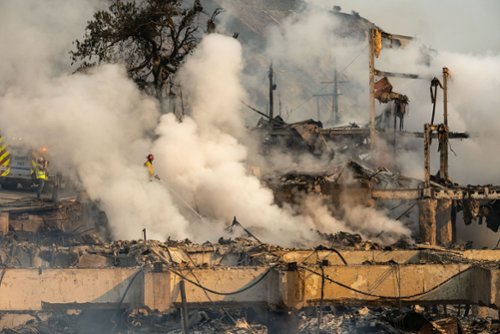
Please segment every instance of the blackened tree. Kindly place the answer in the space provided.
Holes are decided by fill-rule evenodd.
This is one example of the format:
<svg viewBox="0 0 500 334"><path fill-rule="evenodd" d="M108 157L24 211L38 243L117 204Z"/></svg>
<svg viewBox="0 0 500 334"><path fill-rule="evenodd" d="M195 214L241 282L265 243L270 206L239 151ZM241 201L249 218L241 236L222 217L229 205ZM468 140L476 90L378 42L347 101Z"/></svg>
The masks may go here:
<svg viewBox="0 0 500 334"><path fill-rule="evenodd" d="M172 78L184 59L197 45L201 36L198 25L200 15L203 11L200 0L196 0L190 5L184 8L182 0L110 0L110 5L106 10L102 10L95 13L92 20L88 21L83 39L74 41L76 48L70 52L73 65L78 63L78 71L84 70L101 63L124 63L127 69L129 77L133 79L141 89L157 97L161 104L165 95L166 85Z"/></svg>

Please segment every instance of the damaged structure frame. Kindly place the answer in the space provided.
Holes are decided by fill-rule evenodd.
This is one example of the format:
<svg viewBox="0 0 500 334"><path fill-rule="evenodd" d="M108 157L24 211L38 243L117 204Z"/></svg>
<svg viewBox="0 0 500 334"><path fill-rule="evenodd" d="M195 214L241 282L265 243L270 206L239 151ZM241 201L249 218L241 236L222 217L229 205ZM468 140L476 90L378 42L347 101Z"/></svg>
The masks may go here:
<svg viewBox="0 0 500 334"><path fill-rule="evenodd" d="M500 271L495 263L500 256L500 250L479 250L457 251L438 249L394 250L390 251L378 250L367 251L320 249L310 251L294 250L281 250L269 251L273 258L267 265L253 265L237 266L238 260L244 253L221 254L213 249L199 249L195 251L188 248L163 247L168 258L159 254L161 260L149 269L144 267L68 268L6 268L2 270L0 290L0 312L4 315L43 312L59 312L74 309L107 309L146 308L163 312L180 309L184 315L190 309L243 306L251 307L263 316L269 311L280 314L284 317L293 317L296 311L308 306L387 304L425 305L452 304L481 305L496 309L500 308ZM257 252L249 255L256 261L259 256Z"/></svg>

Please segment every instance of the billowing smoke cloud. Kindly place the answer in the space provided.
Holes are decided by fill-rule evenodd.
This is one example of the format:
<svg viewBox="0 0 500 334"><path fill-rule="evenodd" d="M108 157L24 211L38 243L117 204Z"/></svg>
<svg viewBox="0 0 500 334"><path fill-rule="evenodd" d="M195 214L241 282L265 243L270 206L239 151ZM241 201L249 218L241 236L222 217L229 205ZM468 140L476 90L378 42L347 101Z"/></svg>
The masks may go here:
<svg viewBox="0 0 500 334"><path fill-rule="evenodd" d="M181 78L190 112L180 123L170 114L160 117L157 104L139 92L120 67L113 65L101 66L88 75L69 75L68 63L62 60L71 45L63 43L77 36L95 8L90 2L72 7L61 1L52 1L51 5L60 10L57 15L42 16L43 10L33 1L26 6L36 9L24 20L6 20L8 29L2 29L0 43L16 45L13 41L31 41L32 52L26 55L25 50L30 44L21 43L20 49L12 48L8 58L10 66L1 67L0 116L5 137L21 137L30 146L47 145L50 149L52 165L79 181L91 199L98 201L109 217L114 238L138 238L143 228L147 229L150 238L191 238L197 241L217 238L223 234L225 226L235 217L265 241L286 244L311 241L317 237L314 231L318 228L326 232L345 230L376 238L380 230L396 225L395 235L381 241L392 242L400 235L408 235L409 231L390 219L380 219L383 224L370 224L366 215L353 213L346 222L335 220L320 202L309 199L303 204L307 209L300 215L291 207L280 208L274 202L272 192L247 170L248 148L244 145L246 130L241 109L246 94L240 82L243 65L240 45L236 40L218 35L207 36L182 70ZM142 165L144 157L151 147L156 156L161 182L148 182ZM10 17L27 9L22 5L2 4L2 13L9 13ZM153 143L148 135L155 128L158 138ZM62 30L60 18L70 28Z"/></svg>
<svg viewBox="0 0 500 334"><path fill-rule="evenodd" d="M310 240L314 235L307 229L311 222L299 217L294 217L274 204L272 192L263 186L258 179L247 171L245 165L247 150L239 139L243 137L246 131L242 120L241 109L245 93L239 80L242 67L241 46L235 39L213 34L205 37L195 53L186 64L181 75L183 84L192 108L192 116L184 118L182 123L178 123L171 114L164 115L157 130L160 137L155 144L155 150L161 158L160 169L167 182L199 209L201 214L214 220L220 220L230 223L234 215L244 226L257 230L265 241L281 243L288 243L292 240ZM204 238L212 238L218 236L206 234Z"/></svg>
<svg viewBox="0 0 500 334"><path fill-rule="evenodd" d="M91 199L98 201L112 223L112 231L115 238L140 238L142 228L148 228L150 237L163 239L167 236L181 238L185 236L187 221L182 217L171 203L169 193L160 185L147 182L142 163L150 144L145 133L152 130L156 125L159 115L156 103L141 94L127 77L123 69L110 65L99 68L89 75L69 75L67 50L71 47L70 41L80 33L85 21L95 9L91 2L71 1L51 1L42 5L35 1L21 3L3 2L0 9L2 26L0 44L11 48L3 48L7 56L0 73L0 116L3 136L21 138L30 147L46 146L50 148L49 157L53 168L61 170L64 174L79 180Z"/></svg>
<svg viewBox="0 0 500 334"><path fill-rule="evenodd" d="M205 37L194 54L183 67L181 79L192 113L179 124L171 114L163 116L157 131L160 137L155 143L154 150L161 157L160 169L170 187L185 201L189 201L191 207L198 208L201 215L211 220L210 224L220 225L216 221L230 222L234 215L245 226L256 232L264 241L285 244L303 243L315 239L315 229L328 232L347 231L351 230L384 242L393 242L403 235L409 235L409 231L399 223L373 211L354 206L349 209L348 223L336 220L321 202L308 198L304 203L304 208L297 213L287 206L280 208L275 204L271 190L263 186L257 177L247 170L248 149L244 146L245 132L241 102L246 96L240 81L242 66L241 45L234 39L214 34ZM218 235L204 231L203 237L212 238ZM376 219L380 224L370 221L370 216ZM191 233L196 236L197 224ZM213 232L220 233L220 228L215 228ZM381 236L382 229L389 232Z"/></svg>

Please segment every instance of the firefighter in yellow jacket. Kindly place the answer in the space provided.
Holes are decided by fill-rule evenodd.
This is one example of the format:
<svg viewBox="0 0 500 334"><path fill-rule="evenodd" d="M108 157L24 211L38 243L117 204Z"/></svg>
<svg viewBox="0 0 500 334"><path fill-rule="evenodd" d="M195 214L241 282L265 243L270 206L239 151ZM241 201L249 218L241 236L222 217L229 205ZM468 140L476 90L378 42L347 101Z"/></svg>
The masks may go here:
<svg viewBox="0 0 500 334"><path fill-rule="evenodd" d="M161 179L159 177L156 173L155 175L153 164L154 159L154 155L153 154L149 154L148 153L146 163L145 161L144 165L147 169L150 181L152 181L154 177L155 178L159 180Z"/></svg>
<svg viewBox="0 0 500 334"><path fill-rule="evenodd" d="M35 175L37 182L38 186L37 191L37 198L40 199L41 197L42 192L45 186L45 182L48 180L48 170L47 172L48 163L44 157L38 157L35 170Z"/></svg>

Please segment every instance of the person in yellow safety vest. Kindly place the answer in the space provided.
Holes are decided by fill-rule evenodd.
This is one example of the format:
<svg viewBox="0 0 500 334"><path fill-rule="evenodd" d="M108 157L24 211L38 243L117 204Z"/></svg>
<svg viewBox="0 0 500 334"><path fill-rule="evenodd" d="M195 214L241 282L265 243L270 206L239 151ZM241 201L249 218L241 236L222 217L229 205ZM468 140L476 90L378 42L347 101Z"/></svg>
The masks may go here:
<svg viewBox="0 0 500 334"><path fill-rule="evenodd" d="M37 191L37 199L41 199L41 194L44 188L45 184L45 183L48 179L47 165L48 165L47 161L42 157L37 158L37 162L35 170L35 175L37 182L38 186Z"/></svg>
<svg viewBox="0 0 500 334"><path fill-rule="evenodd" d="M154 159L154 155L153 154L149 154L148 153L146 163L145 161L144 165L147 169L150 181L152 181L154 177L155 178L159 180L161 179L159 177L156 173L155 175L153 164Z"/></svg>

